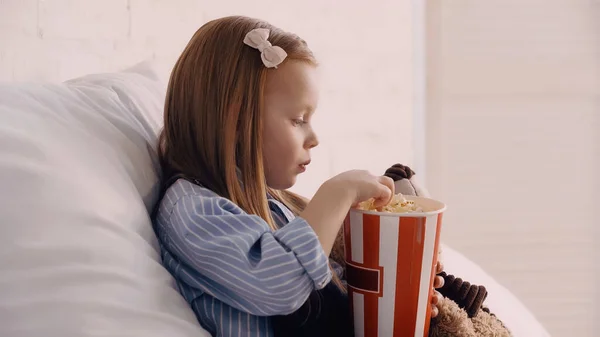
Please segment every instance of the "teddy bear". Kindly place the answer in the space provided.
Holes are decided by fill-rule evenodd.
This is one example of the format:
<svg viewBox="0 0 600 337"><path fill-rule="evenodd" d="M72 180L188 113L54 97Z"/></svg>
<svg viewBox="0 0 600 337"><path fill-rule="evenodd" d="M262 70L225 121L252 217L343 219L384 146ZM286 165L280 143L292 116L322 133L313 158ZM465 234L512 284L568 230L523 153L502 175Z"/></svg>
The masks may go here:
<svg viewBox="0 0 600 337"><path fill-rule="evenodd" d="M511 333L504 325L483 303L487 296L487 291L484 286L475 285L442 271L439 275L443 277L444 281L443 287L437 290L442 294L443 300L438 305L439 315L431 320L429 333L429 337L510 337ZM415 177L415 173L407 166L400 164L396 164L386 170L385 175L393 179L396 192L406 195L429 197L427 190L419 185Z"/></svg>

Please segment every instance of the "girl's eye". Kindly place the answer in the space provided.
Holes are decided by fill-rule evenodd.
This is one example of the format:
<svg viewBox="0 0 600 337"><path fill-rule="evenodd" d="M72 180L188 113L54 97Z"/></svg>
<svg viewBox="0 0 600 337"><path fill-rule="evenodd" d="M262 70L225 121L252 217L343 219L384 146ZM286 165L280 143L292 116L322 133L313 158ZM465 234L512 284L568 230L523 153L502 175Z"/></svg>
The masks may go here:
<svg viewBox="0 0 600 337"><path fill-rule="evenodd" d="M294 119L293 122L294 125L297 126L301 126L306 124L307 122L303 119Z"/></svg>

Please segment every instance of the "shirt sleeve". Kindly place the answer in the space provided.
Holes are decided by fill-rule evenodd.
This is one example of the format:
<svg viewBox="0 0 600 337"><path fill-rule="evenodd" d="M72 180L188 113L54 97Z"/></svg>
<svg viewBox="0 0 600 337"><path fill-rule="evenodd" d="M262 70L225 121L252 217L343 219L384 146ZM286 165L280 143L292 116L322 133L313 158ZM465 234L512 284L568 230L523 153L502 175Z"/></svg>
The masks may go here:
<svg viewBox="0 0 600 337"><path fill-rule="evenodd" d="M254 315L272 316L289 314L300 308L314 289L321 289L328 284L332 276L328 264L328 259L313 229L304 219L297 217L279 230L273 231L263 219L258 216L247 214L230 200L216 196L187 195L176 201L170 217L168 233L171 249L178 258L191 267L202 280L203 290L231 306Z"/></svg>

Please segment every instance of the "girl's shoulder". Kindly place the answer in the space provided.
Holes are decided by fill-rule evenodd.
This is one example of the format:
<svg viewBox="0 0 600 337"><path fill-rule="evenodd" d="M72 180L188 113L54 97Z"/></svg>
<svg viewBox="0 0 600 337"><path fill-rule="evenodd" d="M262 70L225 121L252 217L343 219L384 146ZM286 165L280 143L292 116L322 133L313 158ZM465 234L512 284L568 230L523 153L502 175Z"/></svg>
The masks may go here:
<svg viewBox="0 0 600 337"><path fill-rule="evenodd" d="M183 199L192 197L209 199L214 198L220 198L217 194L211 190L189 181L183 178L180 178L173 183L168 187L159 203L158 213L165 212L170 213L178 202Z"/></svg>
<svg viewBox="0 0 600 337"><path fill-rule="evenodd" d="M175 181L166 191L163 200L167 197L172 199L174 198L178 199L185 196L192 195L200 196L209 198L214 197L219 197L215 192L200 185L192 182L184 178L180 178Z"/></svg>
<svg viewBox="0 0 600 337"><path fill-rule="evenodd" d="M180 178L173 183L166 191L158 205L157 214L158 217L168 218L174 213L187 213L192 212L197 216L205 216L238 215L247 214L239 206L230 200L217 194L211 190L193 182Z"/></svg>

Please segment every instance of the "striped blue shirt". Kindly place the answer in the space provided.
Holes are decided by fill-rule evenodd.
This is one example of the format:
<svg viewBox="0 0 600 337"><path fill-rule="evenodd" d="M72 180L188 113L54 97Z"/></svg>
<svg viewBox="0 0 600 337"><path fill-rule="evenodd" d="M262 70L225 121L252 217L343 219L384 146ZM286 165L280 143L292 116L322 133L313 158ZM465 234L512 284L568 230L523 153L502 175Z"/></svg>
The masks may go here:
<svg viewBox="0 0 600 337"><path fill-rule="evenodd" d="M219 196L212 191L180 178L166 192L160 203L155 221L155 227L161 246L162 259L165 266L175 278L181 293L191 306L202 326L214 336L258 337L273 336L269 316L290 314L300 308L314 289L322 289L332 278L328 263L328 259L315 233L306 221L300 217L295 217L289 209L276 200L269 198L269 204L274 220L281 229L273 231L261 217L248 214L230 200Z"/></svg>

